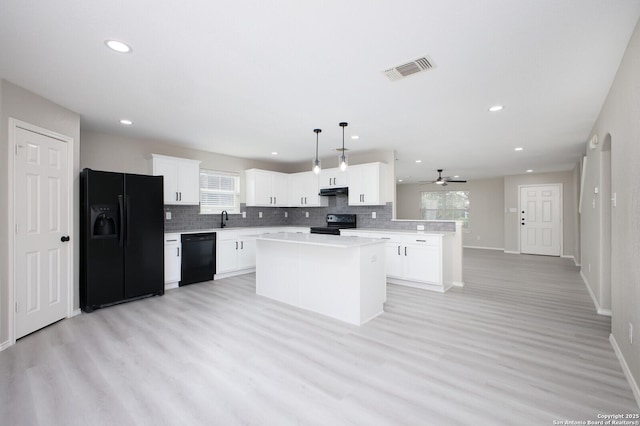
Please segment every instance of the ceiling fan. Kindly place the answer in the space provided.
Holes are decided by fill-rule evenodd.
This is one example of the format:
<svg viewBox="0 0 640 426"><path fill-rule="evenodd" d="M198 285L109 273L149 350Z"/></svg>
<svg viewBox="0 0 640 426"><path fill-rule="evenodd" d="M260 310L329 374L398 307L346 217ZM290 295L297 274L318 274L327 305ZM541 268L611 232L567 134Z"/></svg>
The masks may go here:
<svg viewBox="0 0 640 426"><path fill-rule="evenodd" d="M434 183L440 185L445 186L449 183L465 183L468 181L464 180L456 180L455 178L451 177L442 177L442 175L443 169L439 169L437 170L438 174L438 178L436 180L432 181L421 181L421 183Z"/></svg>

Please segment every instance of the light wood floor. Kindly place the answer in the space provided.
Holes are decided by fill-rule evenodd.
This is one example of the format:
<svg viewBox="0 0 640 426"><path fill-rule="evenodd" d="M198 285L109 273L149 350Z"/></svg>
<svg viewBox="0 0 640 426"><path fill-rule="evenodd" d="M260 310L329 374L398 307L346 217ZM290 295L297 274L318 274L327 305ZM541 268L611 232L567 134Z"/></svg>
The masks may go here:
<svg viewBox="0 0 640 426"><path fill-rule="evenodd" d="M493 251L465 250L465 287L442 294L389 284L385 313L362 327L351 326L255 295L255 274L194 285L170 291L166 295L104 309L65 320L26 337L0 354L0 425L343 425L552 425L554 420L597 420L597 414L638 413L638 408L608 340L610 320L597 315L576 267L567 259L511 255Z"/></svg>

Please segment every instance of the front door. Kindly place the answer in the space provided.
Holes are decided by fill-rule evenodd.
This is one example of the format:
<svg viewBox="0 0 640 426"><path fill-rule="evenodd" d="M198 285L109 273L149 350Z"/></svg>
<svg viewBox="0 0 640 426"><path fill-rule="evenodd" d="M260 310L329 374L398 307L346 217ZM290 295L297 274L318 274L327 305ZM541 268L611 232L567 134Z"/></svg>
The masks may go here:
<svg viewBox="0 0 640 426"><path fill-rule="evenodd" d="M529 254L560 256L561 224L561 196L560 185L524 186L520 187L520 253Z"/></svg>
<svg viewBox="0 0 640 426"><path fill-rule="evenodd" d="M15 312L15 338L20 338L67 316L68 308L68 294L70 274L69 267L70 246L67 239L71 225L68 220L69 198L68 187L69 177L67 153L68 145L63 141L21 128L15 127L15 142L16 148L14 168L14 214L16 227L14 256Z"/></svg>

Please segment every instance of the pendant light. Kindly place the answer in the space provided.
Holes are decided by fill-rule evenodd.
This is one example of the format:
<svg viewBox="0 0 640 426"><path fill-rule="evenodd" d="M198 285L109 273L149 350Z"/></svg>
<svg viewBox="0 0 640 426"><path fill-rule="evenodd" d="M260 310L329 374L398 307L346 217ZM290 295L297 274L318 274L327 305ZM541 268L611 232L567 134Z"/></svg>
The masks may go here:
<svg viewBox="0 0 640 426"><path fill-rule="evenodd" d="M345 127L349 124L346 122L340 122L339 125L342 129L342 145L341 154L339 157L339 166L342 171L346 171L348 164L347 156L345 153L344 141L344 137Z"/></svg>
<svg viewBox="0 0 640 426"><path fill-rule="evenodd" d="M321 129L315 129L313 130L316 134L316 155L314 160L313 161L313 167L312 169L315 174L319 174L321 170L321 163L318 157L318 136L321 131Z"/></svg>

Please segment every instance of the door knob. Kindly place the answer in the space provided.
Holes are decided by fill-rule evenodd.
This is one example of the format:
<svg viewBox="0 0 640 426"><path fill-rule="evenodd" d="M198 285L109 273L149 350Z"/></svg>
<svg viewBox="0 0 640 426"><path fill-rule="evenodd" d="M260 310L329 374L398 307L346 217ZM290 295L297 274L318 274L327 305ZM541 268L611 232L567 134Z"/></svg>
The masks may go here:
<svg viewBox="0 0 640 426"><path fill-rule="evenodd" d="M60 240L62 241L60 242L66 242L70 240L70 236L62 236Z"/></svg>

